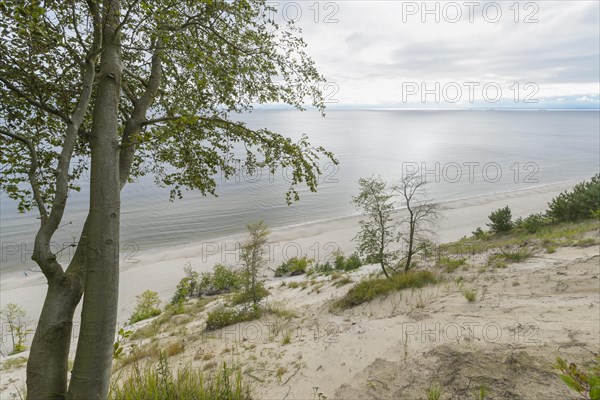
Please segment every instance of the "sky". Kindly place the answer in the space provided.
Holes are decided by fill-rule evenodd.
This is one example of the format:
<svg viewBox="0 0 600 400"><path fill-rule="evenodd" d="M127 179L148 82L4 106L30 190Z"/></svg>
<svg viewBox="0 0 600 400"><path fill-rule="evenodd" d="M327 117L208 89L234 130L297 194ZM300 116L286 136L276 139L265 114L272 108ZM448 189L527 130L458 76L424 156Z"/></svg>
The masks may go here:
<svg viewBox="0 0 600 400"><path fill-rule="evenodd" d="M599 108L600 76L600 4L599 0L527 1L386 1L362 0L310 1L270 1L279 9L276 16L277 21L294 20L303 30L302 34L308 45L307 50L329 83L323 88L329 107L426 108Z"/></svg>

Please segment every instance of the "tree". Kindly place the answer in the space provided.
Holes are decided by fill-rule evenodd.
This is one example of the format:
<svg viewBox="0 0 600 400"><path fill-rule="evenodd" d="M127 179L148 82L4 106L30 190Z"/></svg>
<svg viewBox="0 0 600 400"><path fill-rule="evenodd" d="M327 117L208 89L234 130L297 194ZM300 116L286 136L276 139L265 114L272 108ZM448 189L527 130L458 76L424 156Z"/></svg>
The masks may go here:
<svg viewBox="0 0 600 400"><path fill-rule="evenodd" d="M288 203L299 198L295 186L303 182L314 192L321 172L317 160L323 156L337 163L329 151L311 146L306 136L295 142L267 129L252 130L232 118L237 113L250 110L255 103L283 102L302 110L306 99L323 112L324 106L320 86L324 81L304 49L305 45L293 23L281 27L268 18L273 10L265 0L215 1L179 0L72 0L60 2L5 0L0 3L0 162L3 167L0 188L17 201L19 211L38 210L40 221L32 257L48 280L47 293L32 343L27 368L27 398L107 398L118 305L120 190L134 178L153 173L158 184L171 187L171 198L181 197L185 189L197 189L203 194L215 194L217 171L229 178L241 164L249 171L291 167L293 179L286 197ZM90 207L70 263L62 266L49 246L63 218L70 192L78 190L89 169ZM68 355L71 339L74 310L83 296L81 326L71 380L67 388Z"/></svg>
<svg viewBox="0 0 600 400"><path fill-rule="evenodd" d="M137 302L134 310L130 318L129 323L132 324L136 322L157 316L161 313L160 306L161 302L158 293L150 290L147 290L140 294L136 296Z"/></svg>
<svg viewBox="0 0 600 400"><path fill-rule="evenodd" d="M360 187L359 194L352 198L353 203L361 210L366 218L359 222L361 229L354 238L358 243L358 252L370 262L379 263L385 276L389 278L388 269L396 272L393 265L398 256L398 250L390 250L390 245L397 242L400 238L397 224L393 221L394 203L394 197L393 188L381 179L373 177L367 178L360 178L358 182Z"/></svg>
<svg viewBox="0 0 600 400"><path fill-rule="evenodd" d="M11 352L12 354L21 352L27 350L24 344L28 333L30 333L26 319L26 311L20 306L14 303L8 303L0 312L0 316L2 317L2 321L6 323L6 326L11 337L12 344L12 348Z"/></svg>
<svg viewBox="0 0 600 400"><path fill-rule="evenodd" d="M600 173L594 176L588 181L584 181L575 185L571 190L564 191L554 198L548 205L548 209L546 213L553 221L567 222L571 222L594 217L600 210Z"/></svg>
<svg viewBox="0 0 600 400"><path fill-rule="evenodd" d="M401 205L406 207L409 216L401 223L407 225L407 235L403 236L406 246L406 250L404 258L404 270L407 271L410 269L413 256L419 252L419 248L418 243L422 238L425 233L429 232L431 227L435 226L440 215L437 204L433 203L426 198L426 192L424 186L427 182L414 174L404 176L399 185L394 188L395 192L399 193Z"/></svg>
<svg viewBox="0 0 600 400"><path fill-rule="evenodd" d="M486 224L493 232L500 233L509 231L513 228L512 215L510 208L507 206L492 212L488 217L491 222Z"/></svg>
<svg viewBox="0 0 600 400"><path fill-rule="evenodd" d="M259 276L260 269L264 267L265 261L265 253L267 249L267 243L269 232L265 224L262 220L261 222L247 226L248 232L248 237L241 247L241 260L244 268L243 275L243 289L242 298L252 302L255 308L258 307L258 303L266 294L266 290L263 286Z"/></svg>

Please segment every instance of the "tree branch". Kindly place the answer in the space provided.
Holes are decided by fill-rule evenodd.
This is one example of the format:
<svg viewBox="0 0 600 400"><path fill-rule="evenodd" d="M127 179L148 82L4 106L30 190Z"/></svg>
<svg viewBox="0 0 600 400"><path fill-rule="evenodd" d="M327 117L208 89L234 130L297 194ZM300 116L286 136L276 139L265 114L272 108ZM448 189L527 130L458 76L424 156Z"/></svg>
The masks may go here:
<svg viewBox="0 0 600 400"><path fill-rule="evenodd" d="M37 152L31 140L21 135L10 132L5 127L0 127L0 134L10 137L21 142L26 145L30 153L31 157L30 167L28 171L28 175L34 198L38 208L42 222L43 223L47 220L48 216L47 210L40 193L39 184L37 177Z"/></svg>
<svg viewBox="0 0 600 400"><path fill-rule="evenodd" d="M160 86L162 75L162 62L161 58L164 52L162 39L158 38L154 44L154 50L151 62L151 68L150 75L147 81L146 89L141 97L135 101L132 100L134 107L131 117L127 120L121 141L121 152L119 156L119 168L121 188L124 186L129 178L136 148L136 146L132 139L145 125L147 111L154 101Z"/></svg>
<svg viewBox="0 0 600 400"><path fill-rule="evenodd" d="M30 104L40 109L41 110L59 117L65 122L68 123L71 121L67 115L55 108L46 104L36 100L32 97L28 95L12 83L6 79L2 76L0 76L0 81L10 90L18 96L26 101Z"/></svg>

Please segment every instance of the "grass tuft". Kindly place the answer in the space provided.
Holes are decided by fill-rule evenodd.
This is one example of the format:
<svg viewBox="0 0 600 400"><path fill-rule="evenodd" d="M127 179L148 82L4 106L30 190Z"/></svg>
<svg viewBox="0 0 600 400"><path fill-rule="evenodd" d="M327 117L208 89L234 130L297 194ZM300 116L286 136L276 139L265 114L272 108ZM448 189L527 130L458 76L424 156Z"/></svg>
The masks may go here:
<svg viewBox="0 0 600 400"><path fill-rule="evenodd" d="M206 330L208 331L215 330L241 322L245 322L254 320L260 318L262 313L260 309L256 308L240 309L228 308L221 306L208 313Z"/></svg>
<svg viewBox="0 0 600 400"><path fill-rule="evenodd" d="M442 257L438 260L437 265L438 267L445 268L446 272L451 273L455 271L458 268L466 263L466 259L464 258L454 259L447 257Z"/></svg>
<svg viewBox="0 0 600 400"><path fill-rule="evenodd" d="M110 389L109 400L173 399L216 400L249 400L251 396L249 385L244 381L240 370L231 368L224 363L222 367L212 373L203 372L192 369L189 365L173 372L168 366L166 356L162 355L158 365L143 369L134 369L131 375L126 378L119 386L115 382Z"/></svg>
<svg viewBox="0 0 600 400"><path fill-rule="evenodd" d="M389 278L382 278L368 279L360 282L350 289L347 294L335 302L331 305L335 308L347 309L373 300L378 297L386 296L392 292L410 288L420 288L430 284L437 283L439 280L435 274L430 271L425 270L421 271L411 271L394 275Z"/></svg>
<svg viewBox="0 0 600 400"><path fill-rule="evenodd" d="M460 290L462 294L468 302L475 302L477 297L477 293L476 290L470 289L464 289L464 288Z"/></svg>

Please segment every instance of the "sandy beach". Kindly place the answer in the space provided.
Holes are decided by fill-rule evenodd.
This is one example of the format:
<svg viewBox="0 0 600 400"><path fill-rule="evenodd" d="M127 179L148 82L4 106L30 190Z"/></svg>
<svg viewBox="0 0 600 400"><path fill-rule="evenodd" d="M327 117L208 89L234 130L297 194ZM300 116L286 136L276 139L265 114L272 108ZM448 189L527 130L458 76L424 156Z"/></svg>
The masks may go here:
<svg viewBox="0 0 600 400"><path fill-rule="evenodd" d="M186 262L190 262L193 268L200 272L210 270L216 262L235 266L238 255L237 250L244 237L244 233L197 243L152 250L141 249L134 252L123 252L121 265L119 319L120 323L125 323L132 311L136 295L148 289L158 292L163 300L167 301L172 296L176 285L183 275L183 268ZM515 218L544 210L550 200L560 192L572 187L577 182L566 182L487 196L464 199L440 204L443 216L439 223L434 240L441 243L456 240L480 226L484 227L490 211L509 205ZM297 226L273 229L270 238L270 266L278 265L282 260L299 255L305 255L316 260L323 260L337 250L350 254L356 249L353 240L358 228L359 215L344 218L305 224ZM3 280L0 287L2 304L17 303L25 309L32 320L37 320L45 294L45 280L41 273L32 273L27 276ZM74 319L79 320L79 309Z"/></svg>
<svg viewBox="0 0 600 400"><path fill-rule="evenodd" d="M269 314L257 321L231 326L205 336L204 329L207 313L224 302L219 298L195 315L175 315L166 323L167 331L145 339L136 339L126 344L126 351L154 344L161 349L180 342L181 352L170 359L170 363L208 370L224 362L242 365L246 379L255 383L254 399L312 399L319 393L334 399L396 399L402 396L421 398L428 385L435 381L451 392L468 394L482 383L500 398L561 399L570 393L550 368L557 355L580 362L598 348L598 244L587 247L562 247L552 254L536 254L533 258L498 269L485 269L485 255L478 255L438 285L402 292L347 310L331 310L332 301L342 296L353 285L338 285L334 278L322 277L309 281L303 276L267 279L269 307L280 308L296 314L292 320ZM122 326L132 312L136 295L147 289L157 291L165 302L171 297L188 261L196 271L208 271L215 263L236 264L236 247L245 235L241 234L195 244L139 253L135 263L122 263L119 320ZM574 183L565 183L443 203L443 216L434 240L440 243L456 240L485 224L490 211L509 205L515 218L544 210L549 200ZM273 267L286 258L302 254L323 261L334 251L352 252L359 216L272 230L270 263ZM41 276L3 282L2 301L20 303L32 317L39 312L44 294L44 282ZM0 382L0 399L23 388L26 370L22 366L4 373ZM348 282L356 282L380 267L367 265L347 275ZM477 294L476 302L467 302L462 294L463 288L473 288ZM27 351L8 358L28 357ZM290 335L288 342L282 341L284 331ZM295 289L291 282L301 283L302 289ZM136 324L136 329L148 324L148 320Z"/></svg>

